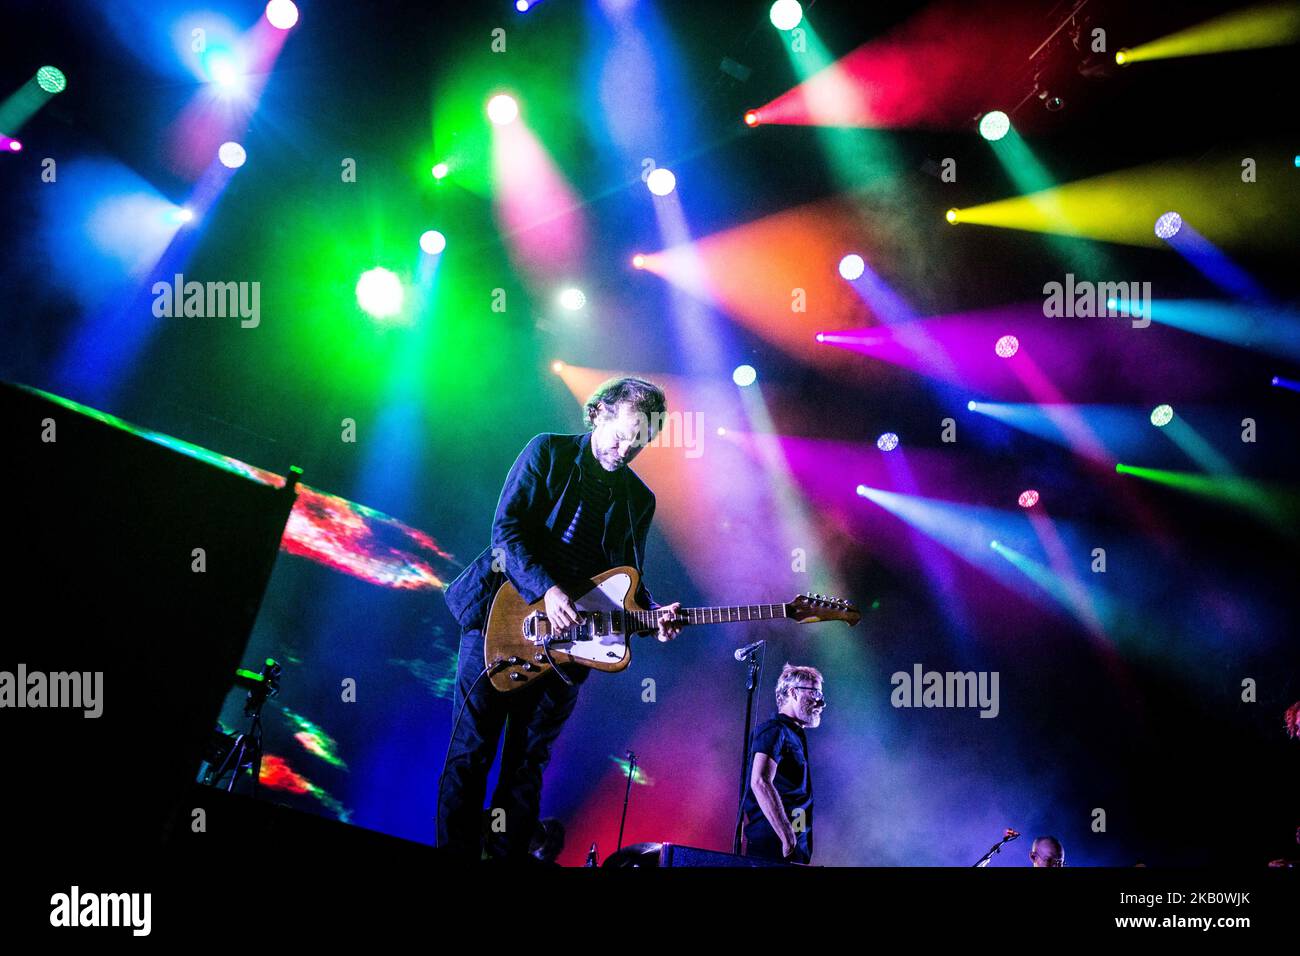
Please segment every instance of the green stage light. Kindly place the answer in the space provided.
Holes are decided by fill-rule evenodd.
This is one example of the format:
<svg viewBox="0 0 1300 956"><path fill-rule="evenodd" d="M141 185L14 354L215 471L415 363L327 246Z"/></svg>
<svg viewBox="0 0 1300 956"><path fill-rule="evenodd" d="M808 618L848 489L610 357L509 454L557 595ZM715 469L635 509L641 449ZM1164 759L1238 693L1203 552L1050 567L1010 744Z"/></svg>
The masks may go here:
<svg viewBox="0 0 1300 956"><path fill-rule="evenodd" d="M66 89L66 78L62 71L52 66L43 66L37 71L36 80L41 89L52 94L56 94Z"/></svg>
<svg viewBox="0 0 1300 956"><path fill-rule="evenodd" d="M1005 137L1010 129L1010 120L1005 112L998 110L987 112L980 120L979 129L981 136L991 142L1000 140Z"/></svg>
<svg viewBox="0 0 1300 956"><path fill-rule="evenodd" d="M769 12L769 16L773 26L782 31L788 31L799 25L803 17L803 9L798 0L777 0L772 5Z"/></svg>
<svg viewBox="0 0 1300 956"><path fill-rule="evenodd" d="M363 273L358 280L355 291L358 304L365 312L377 318L391 317L401 311L404 295L400 279L389 270L377 267Z"/></svg>

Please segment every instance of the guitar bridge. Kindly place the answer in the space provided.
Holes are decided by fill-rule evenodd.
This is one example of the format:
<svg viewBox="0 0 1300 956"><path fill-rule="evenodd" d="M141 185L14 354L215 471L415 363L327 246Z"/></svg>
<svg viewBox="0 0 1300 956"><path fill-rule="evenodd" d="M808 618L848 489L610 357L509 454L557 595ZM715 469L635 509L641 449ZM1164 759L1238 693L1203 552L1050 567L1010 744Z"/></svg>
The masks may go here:
<svg viewBox="0 0 1300 956"><path fill-rule="evenodd" d="M541 611L534 611L526 616L522 622L521 629L524 639L537 644L544 636L540 625L547 621L545 613ZM549 627L545 629L549 632Z"/></svg>

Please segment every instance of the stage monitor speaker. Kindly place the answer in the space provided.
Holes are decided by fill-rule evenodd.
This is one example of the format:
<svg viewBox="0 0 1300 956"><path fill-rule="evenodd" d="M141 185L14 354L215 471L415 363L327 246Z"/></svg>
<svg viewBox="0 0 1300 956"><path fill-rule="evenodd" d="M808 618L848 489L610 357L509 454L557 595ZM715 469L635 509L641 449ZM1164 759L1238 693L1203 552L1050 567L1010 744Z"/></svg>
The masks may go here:
<svg viewBox="0 0 1300 956"><path fill-rule="evenodd" d="M660 850L660 867L768 867L790 868L796 865L775 861L741 856L723 852L665 843Z"/></svg>

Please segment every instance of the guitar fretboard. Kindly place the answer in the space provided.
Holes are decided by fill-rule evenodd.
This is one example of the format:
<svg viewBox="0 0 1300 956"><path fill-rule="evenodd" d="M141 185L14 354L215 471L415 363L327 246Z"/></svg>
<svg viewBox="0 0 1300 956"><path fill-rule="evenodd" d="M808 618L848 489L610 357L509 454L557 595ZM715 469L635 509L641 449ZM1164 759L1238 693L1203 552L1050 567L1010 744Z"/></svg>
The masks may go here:
<svg viewBox="0 0 1300 956"><path fill-rule="evenodd" d="M677 616L689 624L727 623L750 621L768 620L788 617L785 603L777 604L756 604L712 607L684 608L678 609ZM651 611L625 611L634 630L647 629L658 629L659 611Z"/></svg>

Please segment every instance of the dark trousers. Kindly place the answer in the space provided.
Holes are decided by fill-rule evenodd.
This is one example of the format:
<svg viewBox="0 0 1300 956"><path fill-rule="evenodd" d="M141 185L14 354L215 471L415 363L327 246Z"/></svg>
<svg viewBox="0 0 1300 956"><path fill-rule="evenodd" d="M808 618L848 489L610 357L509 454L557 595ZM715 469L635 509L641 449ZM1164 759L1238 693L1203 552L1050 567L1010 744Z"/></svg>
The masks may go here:
<svg viewBox="0 0 1300 956"><path fill-rule="evenodd" d="M747 820L743 830L742 840L743 856L760 859L807 864L811 859L811 834L807 832L803 833L796 833L796 847L789 858L784 856L780 839L764 817L753 820Z"/></svg>
<svg viewBox="0 0 1300 956"><path fill-rule="evenodd" d="M588 676L588 668L572 667L565 670L574 681L572 688L552 672L522 690L506 694L493 689L486 675L470 690L484 666L484 640L480 630L462 632L451 718L453 722L467 698L463 714L450 742L446 769L439 783L440 798L437 823L438 846L470 861L480 860L485 836L490 857L524 858L538 822L543 772L549 763L552 744L576 705L579 686ZM493 795L490 814L484 820L483 807L487 779L504 727L505 737L498 783Z"/></svg>

